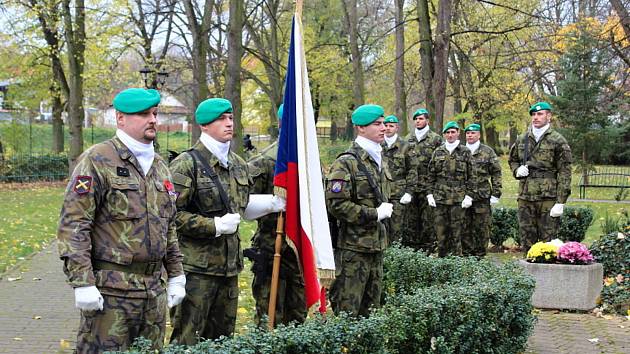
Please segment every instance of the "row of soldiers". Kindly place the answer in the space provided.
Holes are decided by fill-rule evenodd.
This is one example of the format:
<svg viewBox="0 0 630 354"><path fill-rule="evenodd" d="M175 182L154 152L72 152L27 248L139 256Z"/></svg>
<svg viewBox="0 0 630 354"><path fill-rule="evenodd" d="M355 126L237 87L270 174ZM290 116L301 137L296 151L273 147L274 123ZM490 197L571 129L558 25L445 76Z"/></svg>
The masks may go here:
<svg viewBox="0 0 630 354"><path fill-rule="evenodd" d="M155 348L162 347L169 307L173 330L171 342L190 345L202 339L213 339L234 333L239 293L238 276L244 265L238 226L242 219L259 220L248 256L253 259L254 278L252 288L256 303L256 319L260 322L268 307L276 214L285 209L285 200L272 194L277 142L248 163L229 149L233 134L232 104L226 99L212 97L196 107L195 118L202 131L199 141L190 149L176 157L169 165L154 151L159 94L156 90L126 89L114 97L117 125L116 137L87 149L80 158L66 190L58 231L59 251L69 283L74 288L75 304L82 311L76 350L80 353L125 350L137 336L151 339ZM460 254L458 234L452 224L462 220L462 213L455 209L471 208L478 196L470 180L475 174L470 151L459 144L451 130L460 128L450 123L444 128L445 144L428 129L428 112L415 113L416 131L404 145L390 134L385 145L385 114L380 106L364 105L354 111L352 117L358 135L352 146L333 163L326 179L326 198L329 212L339 220L339 236L335 243L336 278L329 293L334 310L366 315L370 307L379 305L381 295L382 253L390 242L385 225L394 214L392 237L410 245L430 244L429 224L435 224L440 255ZM295 253L285 243L283 247L276 313L277 323L303 322L307 312L304 296L304 285ZM406 227L416 227L411 236L396 226L402 221L395 215L404 215ZM431 154L424 150L425 138L430 138ZM471 125L467 132L479 132L479 126ZM395 178L405 174L406 170L405 182ZM388 125L396 122L390 116ZM483 151L477 140L477 151ZM277 115L282 118L282 106Z"/></svg>

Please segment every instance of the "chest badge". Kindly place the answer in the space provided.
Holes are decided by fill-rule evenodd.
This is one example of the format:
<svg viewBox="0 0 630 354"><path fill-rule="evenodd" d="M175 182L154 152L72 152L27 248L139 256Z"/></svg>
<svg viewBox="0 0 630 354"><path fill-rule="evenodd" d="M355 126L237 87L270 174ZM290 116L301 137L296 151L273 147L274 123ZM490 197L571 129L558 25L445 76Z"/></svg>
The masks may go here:
<svg viewBox="0 0 630 354"><path fill-rule="evenodd" d="M341 180L334 180L333 182L332 180L331 192L336 193L338 193L342 191L343 185L343 181Z"/></svg>
<svg viewBox="0 0 630 354"><path fill-rule="evenodd" d="M170 196L174 196L176 197L178 196L178 192L175 191L174 186L170 180L166 179L165 179L163 183L164 186Z"/></svg>
<svg viewBox="0 0 630 354"><path fill-rule="evenodd" d="M90 192L92 183L92 177L90 176L86 176L80 175L82 176L77 176L75 182L73 189L75 193L82 195L82 194L86 194Z"/></svg>
<svg viewBox="0 0 630 354"><path fill-rule="evenodd" d="M125 177L129 177L130 175L129 171L127 168L123 167L118 167L116 168L117 172L117 176Z"/></svg>

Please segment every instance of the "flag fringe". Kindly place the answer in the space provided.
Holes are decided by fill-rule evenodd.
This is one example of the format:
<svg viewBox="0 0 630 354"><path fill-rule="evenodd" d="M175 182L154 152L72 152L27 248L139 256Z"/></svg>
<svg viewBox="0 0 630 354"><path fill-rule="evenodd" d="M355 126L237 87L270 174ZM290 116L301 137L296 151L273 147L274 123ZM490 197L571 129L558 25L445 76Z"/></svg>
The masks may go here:
<svg viewBox="0 0 630 354"><path fill-rule="evenodd" d="M335 270L327 269L322 269L318 268L317 270L318 276L320 282L320 286L327 288L330 288L335 278Z"/></svg>
<svg viewBox="0 0 630 354"><path fill-rule="evenodd" d="M285 199L287 198L287 192L285 188L277 186L274 186L274 195L276 195Z"/></svg>

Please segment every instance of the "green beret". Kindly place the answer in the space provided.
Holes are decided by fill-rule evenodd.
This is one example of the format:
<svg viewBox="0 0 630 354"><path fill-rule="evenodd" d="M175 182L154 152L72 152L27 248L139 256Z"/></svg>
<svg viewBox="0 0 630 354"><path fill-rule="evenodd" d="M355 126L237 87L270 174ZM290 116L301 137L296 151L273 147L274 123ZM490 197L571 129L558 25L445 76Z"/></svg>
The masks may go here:
<svg viewBox="0 0 630 354"><path fill-rule="evenodd" d="M396 116L392 115L390 115L385 118L384 123L399 123L399 122Z"/></svg>
<svg viewBox="0 0 630 354"><path fill-rule="evenodd" d="M222 98L210 98L200 103L197 108L195 114L196 121L199 125L203 125L211 123L225 113L230 113L233 111L231 102L229 100Z"/></svg>
<svg viewBox="0 0 630 354"><path fill-rule="evenodd" d="M278 119L281 120L283 115L283 106L285 105L281 104L278 109L277 114Z"/></svg>
<svg viewBox="0 0 630 354"><path fill-rule="evenodd" d="M460 129L457 123L458 122L452 121L448 121L450 122L447 122L442 131L442 133L444 133L448 130L453 128L458 130Z"/></svg>
<svg viewBox="0 0 630 354"><path fill-rule="evenodd" d="M160 95L158 91L154 89L130 88L122 91L116 95L113 101L113 106L118 111L127 114L142 112L150 108L158 105L160 101Z"/></svg>
<svg viewBox="0 0 630 354"><path fill-rule="evenodd" d="M360 126L364 126L368 125L372 123L384 115L384 110L381 106L372 104L366 104L358 107L352 114L351 120L354 125Z"/></svg>
<svg viewBox="0 0 630 354"><path fill-rule="evenodd" d="M475 123L472 123L465 128L465 132L470 131L480 131L481 129L480 125Z"/></svg>
<svg viewBox="0 0 630 354"><path fill-rule="evenodd" d="M533 112L537 112L543 110L553 111L552 110L552 108L550 104L546 102L542 101L544 102L538 102L531 106L529 110L529 112L530 116Z"/></svg>
<svg viewBox="0 0 630 354"><path fill-rule="evenodd" d="M415 116L424 115L429 115L429 113L426 109L422 108L419 109L414 112L412 119L413 118L417 117Z"/></svg>

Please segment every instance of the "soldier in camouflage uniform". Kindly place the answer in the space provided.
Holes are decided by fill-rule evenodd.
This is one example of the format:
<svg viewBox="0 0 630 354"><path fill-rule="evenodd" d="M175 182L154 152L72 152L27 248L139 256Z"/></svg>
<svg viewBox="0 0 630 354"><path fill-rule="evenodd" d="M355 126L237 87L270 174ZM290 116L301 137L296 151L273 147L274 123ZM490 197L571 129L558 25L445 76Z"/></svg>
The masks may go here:
<svg viewBox="0 0 630 354"><path fill-rule="evenodd" d="M156 90L128 89L118 94L114 100L118 129L114 138L93 146L81 155L66 190L57 234L60 257L64 262L63 268L69 283L74 288L76 305L81 311L81 319L77 341L77 353L95 353L105 351L125 351L136 337L141 336L151 340L155 349L163 347L168 306L172 306L183 300L185 280L175 227L175 193L167 165L154 151L152 142L156 135L157 111L160 95Z"/></svg>
<svg viewBox="0 0 630 354"><path fill-rule="evenodd" d="M391 191L390 200L393 205L393 213L391 219L391 229L389 233L389 238L390 242L400 242L404 228L406 215L405 210L405 206L411 202L414 188L406 191L407 185L407 176L412 167L409 151L409 144L398 135L399 123L397 117L390 115L384 119L385 127L385 141L381 144L383 149L383 156L387 163L388 169L391 174L393 181L391 185Z"/></svg>
<svg viewBox="0 0 630 354"><path fill-rule="evenodd" d="M358 135L351 147L334 161L327 176L326 191L327 210L339 221L339 234L335 245L336 278L333 283L330 292L333 310L337 314L342 311L355 315L368 316L370 307L379 307L382 289L383 263L383 252L388 245L386 230L383 221L391 217L393 205L387 202L391 178L382 157L382 149L380 143L384 140L383 111L382 107L375 105L364 105L357 108L352 115L352 121L357 130ZM361 171L359 163L363 164L367 173ZM370 185L369 177L375 185L376 190Z"/></svg>
<svg viewBox="0 0 630 354"><path fill-rule="evenodd" d="M407 190L413 191L411 203L406 208L406 230L403 234L402 244L409 247L429 253L433 252L435 248L435 235L433 215L433 210L428 206L426 196L428 192L429 163L434 152L443 142L442 136L430 130L429 113L426 109L420 108L413 114L416 129L405 138L409 144L408 157L412 164L407 177Z"/></svg>
<svg viewBox="0 0 630 354"><path fill-rule="evenodd" d="M491 205L498 203L501 194L502 182L500 161L492 148L480 142L481 128L479 124L471 124L465 129L466 139L466 146L471 152L473 171L473 184L474 188L471 194L473 201L472 206L466 210L466 219L468 226L464 228L464 232L462 236L462 252L464 256L471 256L484 257L489 242L491 223Z"/></svg>
<svg viewBox="0 0 630 354"><path fill-rule="evenodd" d="M429 164L429 171L428 186L430 192L427 196L428 205L434 208L434 222L436 231L438 254L441 258L450 255L461 255L462 251L461 240L463 230L466 226L465 215L465 209L472 207L473 173L470 151L464 146L459 144L459 127L456 122L450 121L444 127L443 132L446 142L436 149Z"/></svg>
<svg viewBox="0 0 630 354"><path fill-rule="evenodd" d="M254 276L252 283L252 290L253 296L256 301L256 321L260 326L262 317L267 315L268 311L273 259L275 251L275 245L277 221L277 213L258 218L258 226L252 241L252 249L247 251L252 253L253 262L252 269ZM305 321L307 313L306 302L304 292L304 282L295 252L289 247L287 243L283 241L281 254L280 277L278 284L275 324L287 324L294 321L300 323ZM278 146L277 140L247 163L253 182L251 193L268 194L273 194L273 182ZM277 112L278 120L282 118L282 104Z"/></svg>
<svg viewBox="0 0 630 354"><path fill-rule="evenodd" d="M510 148L509 164L515 178L519 179L518 213L521 244L525 252L535 243L539 241L549 241L557 235L560 219L566 202L570 193L572 152L565 138L550 126L552 107L546 102L538 102L530 107L531 126L526 133L518 137L517 142Z"/></svg>

